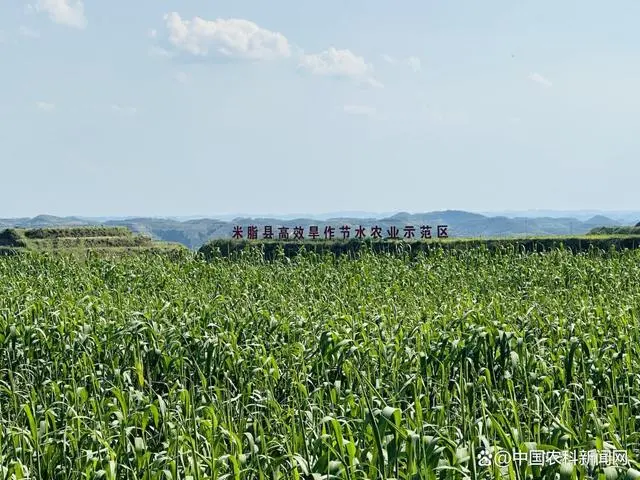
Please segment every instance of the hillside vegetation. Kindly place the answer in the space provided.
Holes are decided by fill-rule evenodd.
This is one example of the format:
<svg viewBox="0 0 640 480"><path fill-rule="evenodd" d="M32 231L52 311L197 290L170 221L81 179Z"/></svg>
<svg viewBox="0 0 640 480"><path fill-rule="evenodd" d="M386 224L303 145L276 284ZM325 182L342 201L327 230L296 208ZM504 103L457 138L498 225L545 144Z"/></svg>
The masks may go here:
<svg viewBox="0 0 640 480"><path fill-rule="evenodd" d="M103 252L127 252L156 251L160 252L185 248L180 245L154 241L147 236L135 235L129 230L123 227L89 226L79 226L77 227L63 227L28 229L6 229L0 233L0 253L13 254L29 251L52 252L85 252L89 250Z"/></svg>
<svg viewBox="0 0 640 480"><path fill-rule="evenodd" d="M323 240L310 241L255 241L218 239L208 242L198 250L207 259L219 257L236 257L252 250L256 250L267 259L273 259L281 256L292 257L304 252L313 252L319 254L347 255L352 256L365 251L380 253L405 254L415 256L421 253L428 253L440 250L463 250L483 249L489 251L516 252L543 252L561 248L575 253L596 250L607 251L612 250L637 249L640 245L640 238L632 235L592 235L568 237L557 236L551 237L485 239L472 238L460 239L454 238L410 241L368 240L363 241L352 239L346 241L338 240L327 241Z"/></svg>
<svg viewBox="0 0 640 480"><path fill-rule="evenodd" d="M24 230L24 237L31 239L77 238L123 237L132 237L132 232L124 227L83 226L81 227L57 227L37 228Z"/></svg>
<svg viewBox="0 0 640 480"><path fill-rule="evenodd" d="M606 227L600 227L592 229L589 233L591 235L635 235L640 236L640 224L635 226L628 226Z"/></svg>

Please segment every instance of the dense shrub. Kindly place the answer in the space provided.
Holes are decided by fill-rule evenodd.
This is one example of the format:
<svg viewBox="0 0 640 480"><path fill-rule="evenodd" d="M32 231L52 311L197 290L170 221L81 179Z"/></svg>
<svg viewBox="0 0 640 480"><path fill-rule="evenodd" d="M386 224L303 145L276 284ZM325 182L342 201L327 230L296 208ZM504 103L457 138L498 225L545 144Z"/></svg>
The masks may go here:
<svg viewBox="0 0 640 480"><path fill-rule="evenodd" d="M25 231L25 236L30 239L70 238L95 237L124 237L133 235L131 231L124 227L91 226L87 227L44 228L30 229Z"/></svg>
<svg viewBox="0 0 640 480"><path fill-rule="evenodd" d="M281 255L288 257L294 256L303 251L309 251L321 254L328 253L353 256L364 251L379 253L404 254L414 256L420 252L428 253L438 250L455 250L486 249L490 251L543 252L559 248L563 248L576 253L594 249L607 251L613 248L619 250L637 248L640 244L640 239L630 236L582 237L558 237L519 239L456 239L406 242L407 241L372 241L368 240L328 241L259 241L215 239L202 246L199 251L205 258L233 256L248 249L259 249L267 259L273 259Z"/></svg>

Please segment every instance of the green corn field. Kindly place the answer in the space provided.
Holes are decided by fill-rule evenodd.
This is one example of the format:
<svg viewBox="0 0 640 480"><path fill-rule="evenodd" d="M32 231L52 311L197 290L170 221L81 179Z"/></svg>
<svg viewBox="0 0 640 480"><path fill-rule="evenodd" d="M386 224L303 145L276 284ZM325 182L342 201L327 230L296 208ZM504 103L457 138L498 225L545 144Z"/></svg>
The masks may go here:
<svg viewBox="0 0 640 480"><path fill-rule="evenodd" d="M411 256L363 252L351 258L309 253L266 261L258 251L246 251L234 258L205 259L188 253L177 259L152 254L111 258L89 255L83 259L39 253L0 257L0 479L139 479L143 480L264 479L588 479L640 478L640 252L632 250L573 254L560 249L541 254L479 249L439 251ZM527 462L483 465L477 460L505 452L580 452L626 452L628 462L605 466L595 462L566 461L537 465Z"/></svg>

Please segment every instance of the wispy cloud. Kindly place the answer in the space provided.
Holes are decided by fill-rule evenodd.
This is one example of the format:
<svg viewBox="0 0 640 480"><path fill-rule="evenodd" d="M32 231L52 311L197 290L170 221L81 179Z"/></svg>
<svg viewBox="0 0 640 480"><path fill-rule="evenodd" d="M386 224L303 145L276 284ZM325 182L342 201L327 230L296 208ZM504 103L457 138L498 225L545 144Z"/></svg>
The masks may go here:
<svg viewBox="0 0 640 480"><path fill-rule="evenodd" d="M376 108L370 106L362 105L343 105L343 111L348 114L355 115L371 116L375 116L377 112Z"/></svg>
<svg viewBox="0 0 640 480"><path fill-rule="evenodd" d="M164 48L157 46L151 46L149 49L149 55L153 57L162 58L170 58L174 57L174 53Z"/></svg>
<svg viewBox="0 0 640 480"><path fill-rule="evenodd" d="M138 111L139 110L135 107L129 106L123 106L115 104L110 107L112 111L117 113L126 115L131 116L135 115Z"/></svg>
<svg viewBox="0 0 640 480"><path fill-rule="evenodd" d="M183 84L187 84L189 81L189 76L187 73L180 71L175 74L174 77L179 83Z"/></svg>
<svg viewBox="0 0 640 480"><path fill-rule="evenodd" d="M36 31L25 26L20 26L19 31L20 35L24 37L31 38L39 38L40 36L39 32Z"/></svg>
<svg viewBox="0 0 640 480"><path fill-rule="evenodd" d="M421 61L419 57L415 56L411 56L405 59L397 58L387 54L382 54L381 57L386 64L395 65L400 65L407 66L416 73L421 71Z"/></svg>
<svg viewBox="0 0 640 480"><path fill-rule="evenodd" d="M552 82L540 74L538 73L532 73L529 75L529 79L543 86L548 88L552 86Z"/></svg>
<svg viewBox="0 0 640 480"><path fill-rule="evenodd" d="M418 57L412 56L406 60L406 64L416 73L420 71L421 69L421 61Z"/></svg>
<svg viewBox="0 0 640 480"><path fill-rule="evenodd" d="M464 126L470 124L470 118L467 112L461 111L452 111L433 109L428 112L426 119L432 124L442 126Z"/></svg>
<svg viewBox="0 0 640 480"><path fill-rule="evenodd" d="M28 6L28 10L47 13L52 21L59 24L74 28L83 29L87 27L87 20L84 11L84 5L82 0L38 0L38 4Z"/></svg>
<svg viewBox="0 0 640 480"><path fill-rule="evenodd" d="M381 57L384 61L392 65L396 63L396 59L391 56L387 54L382 54Z"/></svg>
<svg viewBox="0 0 640 480"><path fill-rule="evenodd" d="M47 112L53 111L55 108L55 104L47 102L42 101L38 101L35 105L39 110Z"/></svg>

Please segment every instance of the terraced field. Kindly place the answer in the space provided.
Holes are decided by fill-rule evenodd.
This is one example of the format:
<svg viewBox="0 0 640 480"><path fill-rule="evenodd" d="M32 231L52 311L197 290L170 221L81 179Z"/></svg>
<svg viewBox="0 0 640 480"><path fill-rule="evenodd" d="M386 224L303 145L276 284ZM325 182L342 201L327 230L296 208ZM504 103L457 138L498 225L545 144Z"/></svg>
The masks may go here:
<svg viewBox="0 0 640 480"><path fill-rule="evenodd" d="M0 254L8 254L23 253L27 251L75 253L83 255L89 250L99 253L106 254L114 253L119 254L125 253L142 252L146 253L153 252L159 253L184 249L181 245L171 243L154 241L147 236L135 235L125 227L112 227L96 226L94 227L44 228L32 229L7 229L0 232Z"/></svg>
<svg viewBox="0 0 640 480"><path fill-rule="evenodd" d="M640 253L634 250L574 254L558 250L541 254L472 250L434 250L414 256L361 253L351 259L311 254L268 261L252 250L233 259L186 256L178 260L156 255L123 257L116 260L90 255L81 263L71 256L34 254L0 257L0 478L71 479L313 479L640 478L638 466L640 411ZM548 464L480 462L500 452L581 452L624 452L628 461L614 465L568 460Z"/></svg>

